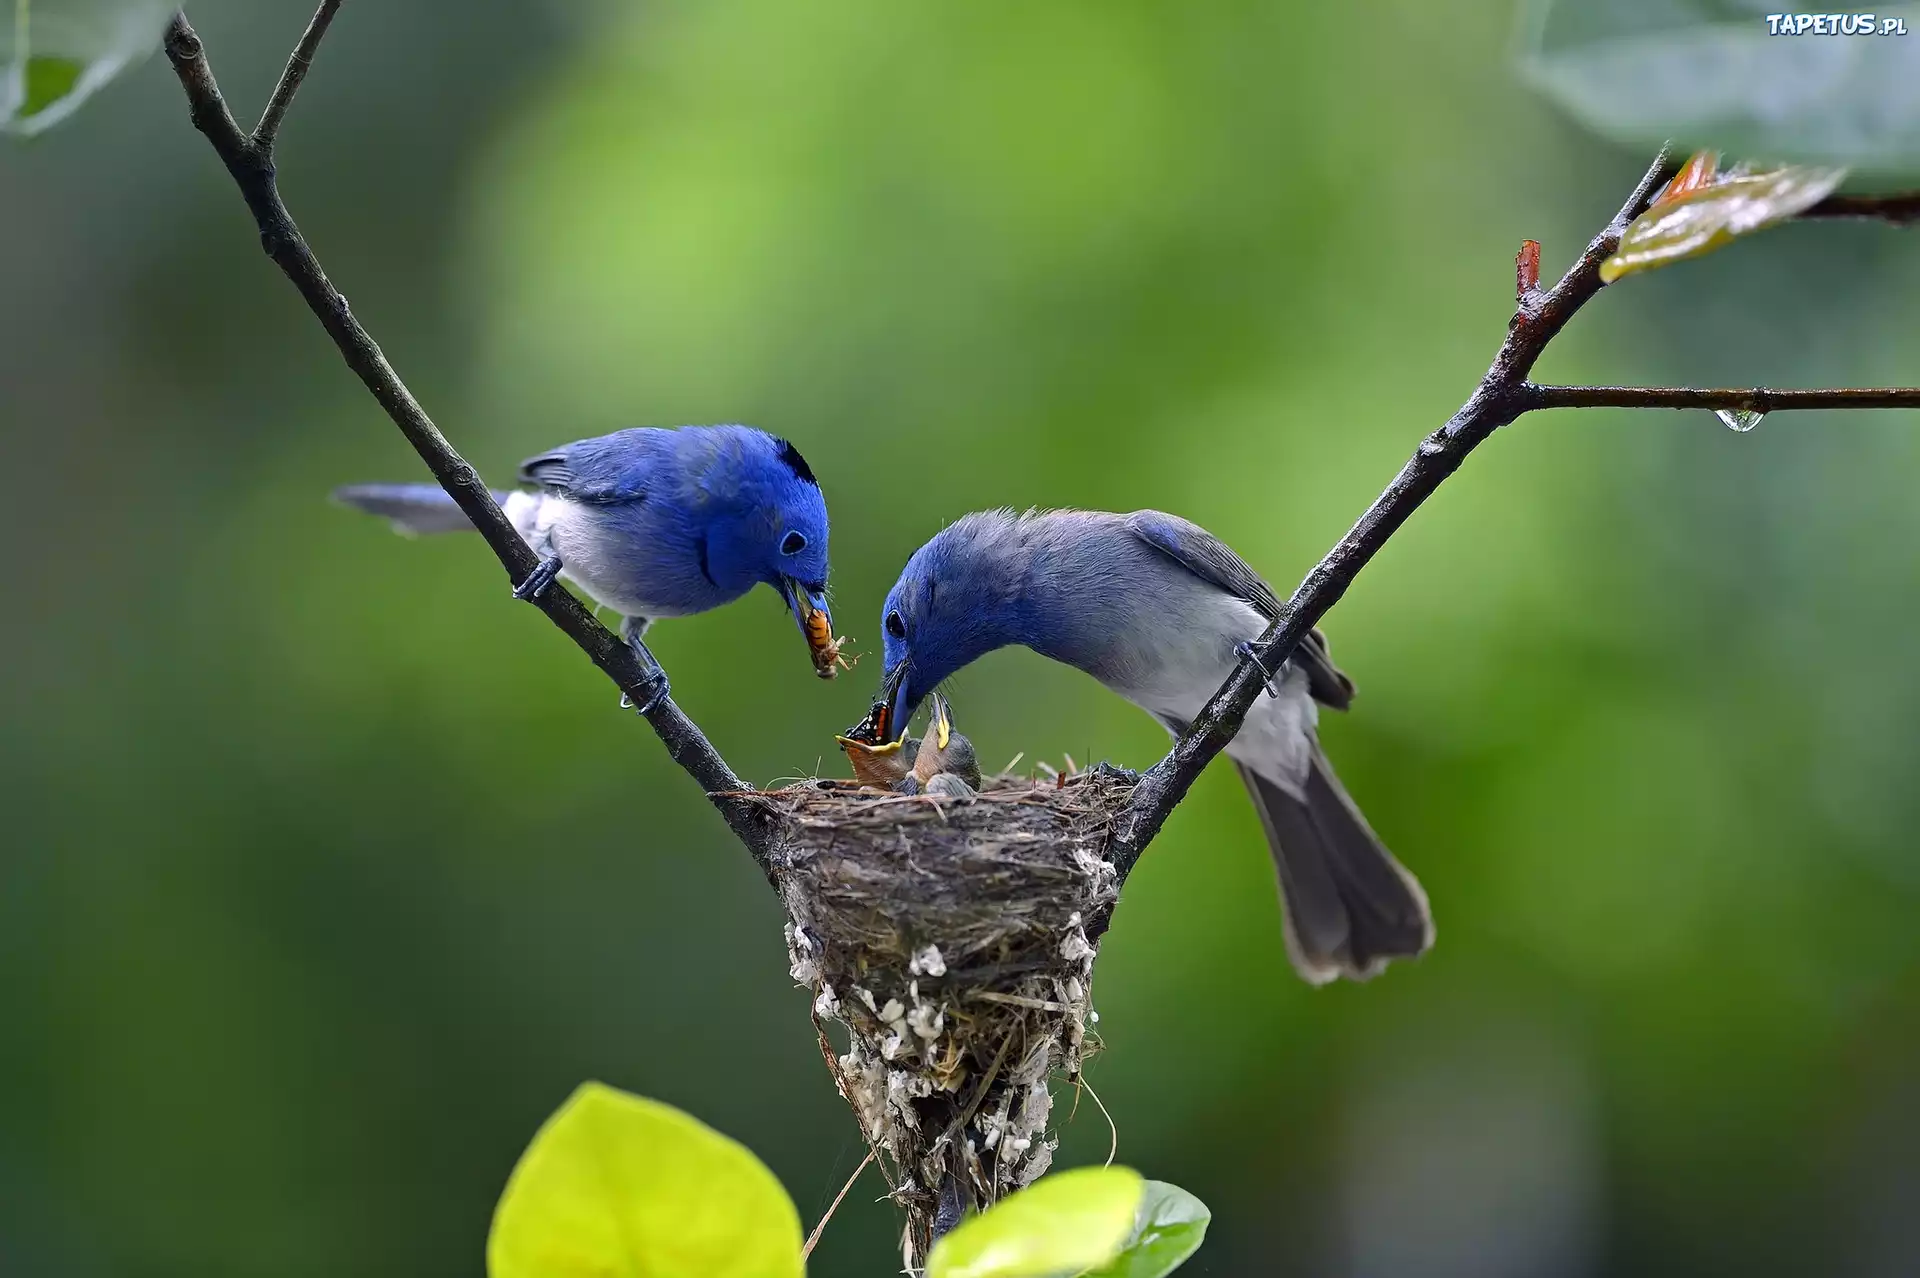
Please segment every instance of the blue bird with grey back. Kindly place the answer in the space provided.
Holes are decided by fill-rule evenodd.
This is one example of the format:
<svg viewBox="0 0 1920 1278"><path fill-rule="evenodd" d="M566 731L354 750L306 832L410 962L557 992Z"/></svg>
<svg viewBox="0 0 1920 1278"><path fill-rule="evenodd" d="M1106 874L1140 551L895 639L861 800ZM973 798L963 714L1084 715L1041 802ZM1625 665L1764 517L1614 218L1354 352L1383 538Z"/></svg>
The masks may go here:
<svg viewBox="0 0 1920 1278"><path fill-rule="evenodd" d="M494 494L508 517L542 562L514 592L520 598L538 597L559 576L622 617L621 632L655 675L655 701L667 690L665 677L640 640L651 621L716 609L764 583L779 592L807 640L817 675L833 678L838 655L827 602L829 518L816 476L792 443L752 427L722 425L628 429L568 444L526 460L519 473L528 490ZM380 484L345 487L334 494L342 503L389 519L397 530L410 535L469 530L473 527L445 491L431 484Z"/></svg>
<svg viewBox="0 0 1920 1278"><path fill-rule="evenodd" d="M883 614L885 671L877 724L882 736L898 736L934 688L978 657L1017 644L1083 671L1152 714L1175 736L1186 729L1282 607L1271 588L1226 544L1187 520L1152 510L1121 514L1067 510L1021 514L998 509L964 516L914 553L888 597ZM1324 637L1315 629L1273 678L1226 751L1238 767L1260 816L1280 878L1287 949L1297 971L1311 983L1376 976L1392 959L1417 956L1431 945L1434 933L1426 897L1417 880L1383 847L1335 775L1317 739L1318 707L1348 708L1354 684L1332 663Z"/></svg>

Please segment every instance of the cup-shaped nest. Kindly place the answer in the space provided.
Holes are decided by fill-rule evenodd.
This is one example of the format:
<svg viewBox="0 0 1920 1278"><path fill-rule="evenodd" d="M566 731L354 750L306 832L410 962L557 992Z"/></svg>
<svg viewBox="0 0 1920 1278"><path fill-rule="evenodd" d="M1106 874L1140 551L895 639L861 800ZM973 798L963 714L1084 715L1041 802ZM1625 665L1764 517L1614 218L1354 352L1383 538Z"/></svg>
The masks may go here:
<svg viewBox="0 0 1920 1278"><path fill-rule="evenodd" d="M1116 816L1130 795L1127 783L1107 775L1086 774L1046 781L1004 776L988 778L978 794L964 799L897 795L818 781L756 796L782 819L785 847L779 885L790 917L787 932L794 979L809 988L828 1066L890 1176L895 1197L908 1211L908 1250L924 1255L928 1232L1022 1187L1046 1171L1057 1139L1048 1131L1053 1073L1076 1079L1089 1044L1091 974L1099 930L1116 898L1115 872L1105 856ZM824 1023L845 1026L846 1051L831 1045Z"/></svg>

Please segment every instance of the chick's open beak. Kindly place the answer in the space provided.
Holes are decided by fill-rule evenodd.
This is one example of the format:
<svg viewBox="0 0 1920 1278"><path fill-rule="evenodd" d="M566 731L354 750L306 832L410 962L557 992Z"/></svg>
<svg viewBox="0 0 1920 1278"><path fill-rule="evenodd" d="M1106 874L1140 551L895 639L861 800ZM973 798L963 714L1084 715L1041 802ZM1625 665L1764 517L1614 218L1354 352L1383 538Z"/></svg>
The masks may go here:
<svg viewBox="0 0 1920 1278"><path fill-rule="evenodd" d="M948 748L952 730L950 711L946 699L936 693L930 700L930 713L931 719L929 735L938 749L943 751Z"/></svg>

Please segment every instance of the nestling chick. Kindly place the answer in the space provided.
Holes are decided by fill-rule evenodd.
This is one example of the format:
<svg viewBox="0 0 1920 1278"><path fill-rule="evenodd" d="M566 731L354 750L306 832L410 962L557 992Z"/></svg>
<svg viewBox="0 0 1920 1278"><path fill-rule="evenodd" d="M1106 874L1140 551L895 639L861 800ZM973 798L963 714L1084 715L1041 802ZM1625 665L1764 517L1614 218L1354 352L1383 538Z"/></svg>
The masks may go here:
<svg viewBox="0 0 1920 1278"><path fill-rule="evenodd" d="M931 718L927 734L922 740L915 755L911 774L902 780L897 787L903 793L924 793L953 797L969 797L981 787L982 777L975 752L969 739L953 729L949 702L937 694L930 698Z"/></svg>
<svg viewBox="0 0 1920 1278"><path fill-rule="evenodd" d="M861 722L835 739L847 757L855 778L861 785L891 791L910 775L911 763L919 752L920 740L908 737L904 724L898 737L888 741L888 705L876 704Z"/></svg>

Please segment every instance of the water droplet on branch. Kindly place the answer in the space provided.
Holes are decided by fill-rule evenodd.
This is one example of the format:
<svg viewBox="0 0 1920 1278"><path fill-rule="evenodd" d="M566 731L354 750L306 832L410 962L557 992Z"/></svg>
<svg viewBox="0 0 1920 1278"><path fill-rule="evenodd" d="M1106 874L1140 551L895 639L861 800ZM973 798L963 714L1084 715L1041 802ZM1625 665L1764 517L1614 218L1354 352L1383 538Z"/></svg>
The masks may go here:
<svg viewBox="0 0 1920 1278"><path fill-rule="evenodd" d="M1749 432L1759 425L1766 415L1762 412L1743 408L1729 409L1724 408L1713 410L1717 418L1731 430L1741 433Z"/></svg>

